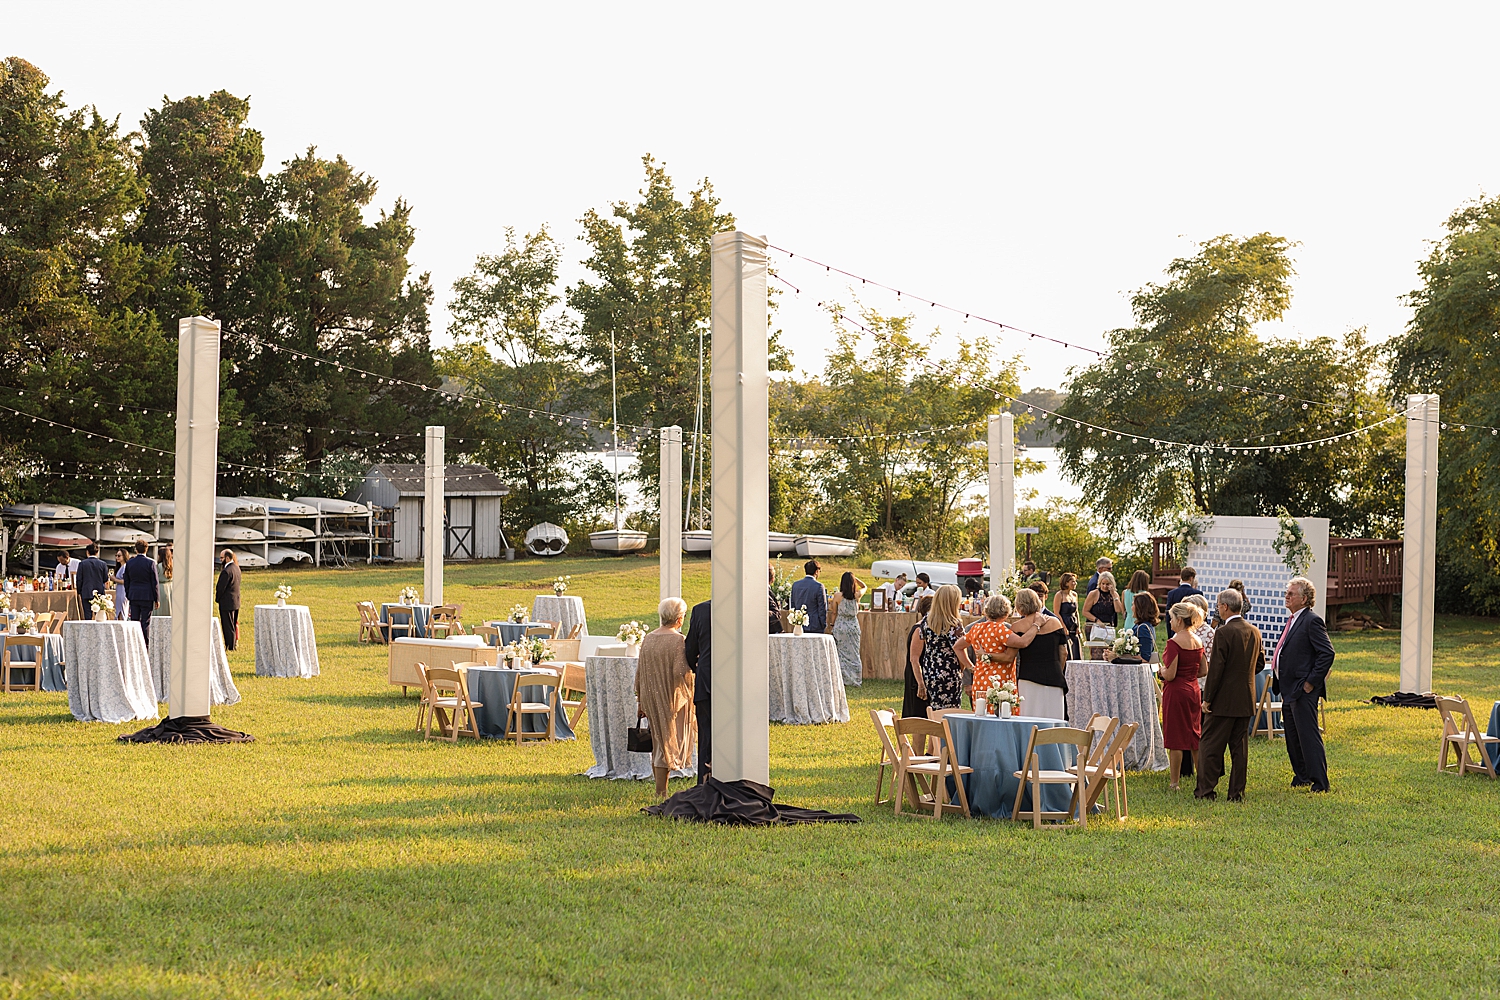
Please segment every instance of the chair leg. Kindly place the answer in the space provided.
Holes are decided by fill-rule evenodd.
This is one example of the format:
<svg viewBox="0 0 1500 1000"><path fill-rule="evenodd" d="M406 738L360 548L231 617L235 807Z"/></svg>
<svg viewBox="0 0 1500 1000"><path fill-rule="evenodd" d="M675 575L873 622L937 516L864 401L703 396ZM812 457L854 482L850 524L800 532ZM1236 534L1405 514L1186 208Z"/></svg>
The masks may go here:
<svg viewBox="0 0 1500 1000"><path fill-rule="evenodd" d="M1041 786L1038 772L1033 778L1033 792L1032 815L1035 830L1041 830Z"/></svg>

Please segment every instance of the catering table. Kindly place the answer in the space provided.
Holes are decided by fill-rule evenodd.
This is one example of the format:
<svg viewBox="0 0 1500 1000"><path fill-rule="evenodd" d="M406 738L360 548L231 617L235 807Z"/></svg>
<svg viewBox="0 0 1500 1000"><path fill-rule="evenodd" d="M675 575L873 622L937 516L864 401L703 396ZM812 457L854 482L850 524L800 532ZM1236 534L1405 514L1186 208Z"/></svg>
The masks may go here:
<svg viewBox="0 0 1500 1000"><path fill-rule="evenodd" d="M151 639L149 650L153 688L157 702L168 702L170 694L172 617L158 614L151 619ZM211 703L215 705L231 705L239 702L241 697L234 684L230 672L224 645L220 620L212 617L210 675Z"/></svg>
<svg viewBox="0 0 1500 1000"><path fill-rule="evenodd" d="M254 626L256 673L261 676L310 678L320 673L319 662L313 623L307 605L270 605L254 606Z"/></svg>
<svg viewBox="0 0 1500 1000"><path fill-rule="evenodd" d="M636 725L638 708L634 687L638 658L630 656L588 656L585 661L585 687L589 735L595 764L584 772L586 777L597 778L652 780L651 753L632 753L627 750L626 730ZM685 777L697 772L696 748L689 767L672 773L674 777Z"/></svg>
<svg viewBox="0 0 1500 1000"><path fill-rule="evenodd" d="M568 638L575 625L583 624L582 635L588 635L585 611L582 599L575 596L566 596L538 595L534 598L531 614L532 623L548 621L559 623L557 638Z"/></svg>
<svg viewBox="0 0 1500 1000"><path fill-rule="evenodd" d="M63 666L65 661L63 639L60 634L43 634L44 644L42 651L42 671L41 690L51 692L61 692L67 689ZM32 646L17 646L12 648L12 663L35 662L36 655ZM24 669L16 670L16 683L29 683L33 681L32 672ZM0 631L0 656L3 656L7 634Z"/></svg>
<svg viewBox="0 0 1500 1000"><path fill-rule="evenodd" d="M916 612L862 611L858 615L861 632L860 653L863 678L903 679L909 651L907 645L909 631L921 618Z"/></svg>
<svg viewBox="0 0 1500 1000"><path fill-rule="evenodd" d="M504 738L509 706L514 693L517 679L525 674L556 672L543 666L519 670L495 666L470 666L466 670L471 698L484 704L474 712L480 736L491 738ZM574 739L575 735L560 704L560 699L555 715L555 735L557 739ZM543 716L529 715L522 718L522 732L527 733L546 733L546 722ZM548 689L534 686L523 689L525 700L546 702Z"/></svg>
<svg viewBox="0 0 1500 1000"><path fill-rule="evenodd" d="M411 631L399 634L393 632L388 634L392 637L422 638L427 637L432 605L426 604L411 605L412 611ZM391 608L401 606L396 602L381 604L379 612L380 623L389 624L391 620L389 616ZM405 624L399 618L397 624Z"/></svg>
<svg viewBox="0 0 1500 1000"><path fill-rule="evenodd" d="M47 612L62 613L69 620L83 619L82 603L76 590L46 591L16 592L9 595L12 611L29 610L35 612Z"/></svg>
<svg viewBox="0 0 1500 1000"><path fill-rule="evenodd" d="M1014 716L1006 718L952 712L944 717L952 734L954 755L958 764L974 768L974 772L964 778L971 814L1010 819L1020 781L1013 773L1023 769L1025 754L1033 727L1050 728L1067 725L1062 720ZM1042 769L1061 770L1076 763L1076 750L1071 746L1050 745L1036 748ZM1042 788L1044 811L1063 812L1068 810L1072 794L1070 785L1050 785ZM1022 796L1022 809L1030 809L1031 795L1029 788Z"/></svg>
<svg viewBox="0 0 1500 1000"><path fill-rule="evenodd" d="M1140 728L1123 753L1126 770L1165 770L1169 764L1160 719L1158 688L1151 664L1119 664L1103 661L1068 660L1066 665L1067 695L1067 712L1071 725L1082 728L1095 712L1120 719L1121 724L1136 723Z"/></svg>
<svg viewBox="0 0 1500 1000"><path fill-rule="evenodd" d="M768 636L769 669L768 690L771 721L800 725L849 721L849 713L835 641L832 636L821 633L807 633L800 636L785 633Z"/></svg>
<svg viewBox="0 0 1500 1000"><path fill-rule="evenodd" d="M120 722L157 719L157 702L152 688L150 660L140 623L128 620L93 621L89 620L71 620L64 623L63 635L68 677L69 706L74 717L80 721Z"/></svg>

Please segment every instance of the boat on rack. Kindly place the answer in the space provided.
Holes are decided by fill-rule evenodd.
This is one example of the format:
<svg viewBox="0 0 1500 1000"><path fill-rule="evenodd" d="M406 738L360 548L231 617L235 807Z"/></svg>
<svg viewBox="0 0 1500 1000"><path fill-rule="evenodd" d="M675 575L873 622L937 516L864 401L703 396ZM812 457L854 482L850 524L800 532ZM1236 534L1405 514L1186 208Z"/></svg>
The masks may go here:
<svg viewBox="0 0 1500 1000"><path fill-rule="evenodd" d="M794 544L796 553L803 557L839 557L853 555L858 545L858 540L834 536L816 535L803 535L796 538Z"/></svg>
<svg viewBox="0 0 1500 1000"><path fill-rule="evenodd" d="M310 539L314 537L314 531L310 528L295 523L272 520L266 523L265 533L267 538L289 540Z"/></svg>
<svg viewBox="0 0 1500 1000"><path fill-rule="evenodd" d="M271 545L266 548L265 557L270 565L279 565L284 563L313 562L313 557L311 553L288 546Z"/></svg>
<svg viewBox="0 0 1500 1000"><path fill-rule="evenodd" d="M263 517L266 513L265 507L258 503L241 498L235 498L215 497L215 509L216 517Z"/></svg>
<svg viewBox="0 0 1500 1000"><path fill-rule="evenodd" d="M536 556L549 557L562 554L571 540L565 530L558 525L547 522L542 522L533 526L526 532L523 543L528 552Z"/></svg>
<svg viewBox="0 0 1500 1000"><path fill-rule="evenodd" d="M314 508L314 513L336 516L364 516L370 513L369 508L365 505L357 502L334 498L300 496L294 498L295 502Z"/></svg>
<svg viewBox="0 0 1500 1000"><path fill-rule="evenodd" d="M141 501L118 499L101 499L85 504L84 508L87 514L107 518L152 518L155 514L155 508Z"/></svg>
<svg viewBox="0 0 1500 1000"><path fill-rule="evenodd" d="M139 528L117 525L99 525L96 536L93 525L84 525L85 532L95 537L100 546L132 546L139 540L144 540L148 545L156 542L158 538L149 532Z"/></svg>
<svg viewBox="0 0 1500 1000"><path fill-rule="evenodd" d="M778 532L769 532L768 554L788 554L796 551L796 544L798 536L790 533Z"/></svg>
<svg viewBox="0 0 1500 1000"><path fill-rule="evenodd" d="M266 513L273 517L282 516L310 517L320 513L316 507L298 500L288 500L276 498L241 496L237 500L263 507Z"/></svg>
<svg viewBox="0 0 1500 1000"><path fill-rule="evenodd" d="M36 525L26 524L20 527L15 536L17 542L41 547L52 548L83 549L93 540L75 531L58 526L41 523ZM37 530L33 534L33 526Z"/></svg>
<svg viewBox="0 0 1500 1000"><path fill-rule="evenodd" d="M68 505L42 503L40 504L18 504L6 505L0 509L0 513L9 518L31 520L34 514L38 520L45 521L49 520L58 521L85 520L91 516L80 508Z"/></svg>
<svg viewBox="0 0 1500 1000"><path fill-rule="evenodd" d="M264 541L266 537L261 530L244 525L228 522L221 522L215 525L215 540L229 542L234 541L247 542L252 541L257 542Z"/></svg>
<svg viewBox="0 0 1500 1000"><path fill-rule="evenodd" d="M243 568L265 568L270 564L260 553L244 548L234 548L238 565Z"/></svg>
<svg viewBox="0 0 1500 1000"><path fill-rule="evenodd" d="M682 532L682 548L685 553L709 553L712 549L713 532L709 529L693 529Z"/></svg>

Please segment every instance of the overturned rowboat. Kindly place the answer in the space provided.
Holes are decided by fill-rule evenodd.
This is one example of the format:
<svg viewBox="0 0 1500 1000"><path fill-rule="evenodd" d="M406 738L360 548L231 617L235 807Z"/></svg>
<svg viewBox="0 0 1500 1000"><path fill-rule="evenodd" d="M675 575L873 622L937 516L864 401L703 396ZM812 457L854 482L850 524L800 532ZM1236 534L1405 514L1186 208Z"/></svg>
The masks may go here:
<svg viewBox="0 0 1500 1000"><path fill-rule="evenodd" d="M566 531L558 525L547 522L541 522L529 528L524 537L524 546L531 554L542 557L550 557L562 554L568 546L570 539Z"/></svg>

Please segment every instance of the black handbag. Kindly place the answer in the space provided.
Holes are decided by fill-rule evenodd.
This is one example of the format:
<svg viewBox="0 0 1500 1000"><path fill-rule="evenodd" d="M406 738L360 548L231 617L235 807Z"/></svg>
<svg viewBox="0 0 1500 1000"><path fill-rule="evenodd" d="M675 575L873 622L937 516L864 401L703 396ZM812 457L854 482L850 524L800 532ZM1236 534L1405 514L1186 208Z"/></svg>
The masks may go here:
<svg viewBox="0 0 1500 1000"><path fill-rule="evenodd" d="M653 752L653 741L648 721L643 717L638 717L637 726L627 729L627 748L628 752L647 753Z"/></svg>

